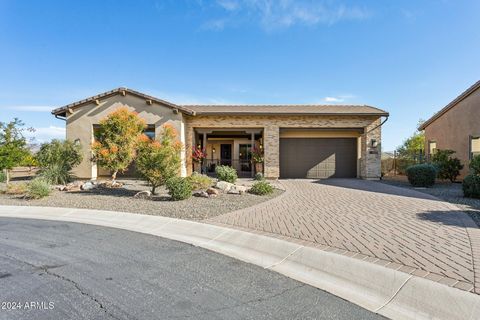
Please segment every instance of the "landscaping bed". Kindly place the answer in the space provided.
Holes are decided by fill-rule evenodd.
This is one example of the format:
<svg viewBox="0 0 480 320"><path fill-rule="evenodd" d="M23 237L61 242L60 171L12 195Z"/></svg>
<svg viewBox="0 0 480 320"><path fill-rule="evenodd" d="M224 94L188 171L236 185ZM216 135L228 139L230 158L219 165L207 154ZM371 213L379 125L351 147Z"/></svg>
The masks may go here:
<svg viewBox="0 0 480 320"><path fill-rule="evenodd" d="M93 209L128 212L153 215L157 215L175 218L195 220L201 220L210 218L243 208L249 207L269 200L284 192L276 188L271 195L259 196L248 193L239 195L220 192L218 196L210 198L193 197L180 201L171 201L166 189L158 188L158 194L153 196L149 199L138 199L133 196L140 191L150 190L144 181L136 180L122 180L123 188L113 188L99 187L91 190L65 191L54 191L47 197L40 199L26 199L19 195L9 195L0 193L0 205L42 206L51 207L63 207ZM18 180L11 183L23 183ZM4 184L0 189L5 190Z"/></svg>
<svg viewBox="0 0 480 320"><path fill-rule="evenodd" d="M393 177L385 177L380 182L392 185L412 189L421 192L429 194L438 198L456 205L462 210L466 212L475 222L480 228L480 199L463 197L462 184L460 183L453 183L445 181L437 181L432 187L426 188L417 188L412 186L408 181L405 176L395 176Z"/></svg>

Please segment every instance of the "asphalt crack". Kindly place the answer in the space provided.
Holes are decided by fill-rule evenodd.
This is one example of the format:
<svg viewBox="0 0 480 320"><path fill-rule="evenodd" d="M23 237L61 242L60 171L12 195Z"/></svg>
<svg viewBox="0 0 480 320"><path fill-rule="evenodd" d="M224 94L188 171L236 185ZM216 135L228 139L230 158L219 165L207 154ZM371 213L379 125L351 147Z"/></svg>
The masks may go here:
<svg viewBox="0 0 480 320"><path fill-rule="evenodd" d="M103 312L110 317L114 319L121 320L121 319L112 314L105 306L105 305L96 298L84 290L78 283L71 279L56 273L52 272L51 269L58 268L65 265L44 265L38 266L29 262L10 255L4 253L4 256L27 265L34 268L34 270L41 270L46 274L68 283L72 284L77 291L82 295L87 297L92 301L96 303Z"/></svg>

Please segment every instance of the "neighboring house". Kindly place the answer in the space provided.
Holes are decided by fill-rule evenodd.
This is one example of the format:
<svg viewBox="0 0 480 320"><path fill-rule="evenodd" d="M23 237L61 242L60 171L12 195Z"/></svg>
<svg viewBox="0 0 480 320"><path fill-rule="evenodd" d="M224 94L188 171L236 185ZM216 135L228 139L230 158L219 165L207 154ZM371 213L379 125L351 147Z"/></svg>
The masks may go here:
<svg viewBox="0 0 480 320"><path fill-rule="evenodd" d="M236 168L241 176L253 176L253 167L250 160L250 152L253 145L264 150L264 175L268 178L309 178L354 177L369 179L379 179L381 172L380 156L381 136L381 117L388 117L388 112L368 106L334 105L178 105L126 88L119 88L56 109L52 111L55 116L66 121L66 139L79 142L83 146L84 160L73 172L80 178L95 178L106 173L97 167L91 160L92 155L90 146L94 139L94 132L100 120L118 107L125 106L137 112L148 124L146 134L152 137L159 136L162 124L169 123L177 129L181 141L185 146L185 150L182 154L182 176L192 174L192 146L200 146L206 149L208 158L205 162L207 173L213 172L216 165L230 165Z"/></svg>
<svg viewBox="0 0 480 320"><path fill-rule="evenodd" d="M419 130L425 130L426 152L427 158L434 154L436 149L450 149L456 151L455 156L459 158L464 165L464 169L460 172L463 178L469 171L468 167L469 162L473 155L480 154L480 81L478 81L419 127Z"/></svg>

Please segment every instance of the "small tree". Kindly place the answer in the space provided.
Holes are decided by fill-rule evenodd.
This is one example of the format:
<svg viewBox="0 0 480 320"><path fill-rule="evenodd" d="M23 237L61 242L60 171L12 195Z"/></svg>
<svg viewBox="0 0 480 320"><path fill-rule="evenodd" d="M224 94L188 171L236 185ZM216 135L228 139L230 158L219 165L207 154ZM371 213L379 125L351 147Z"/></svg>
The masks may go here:
<svg viewBox="0 0 480 320"><path fill-rule="evenodd" d="M71 180L70 172L72 168L80 164L83 158L80 145L68 140L62 141L55 139L48 143L42 144L36 156L36 159L40 168L40 175L51 184L65 184Z"/></svg>
<svg viewBox="0 0 480 320"><path fill-rule="evenodd" d="M20 128L25 124L23 122L16 118L14 120L8 123L0 122L0 169L5 171L6 178L6 182L8 185L10 178L10 170L19 165L25 157L29 153L26 140L23 134L24 129Z"/></svg>
<svg viewBox="0 0 480 320"><path fill-rule="evenodd" d="M159 140L152 140L145 135L142 135L139 140L138 149L138 153L136 161L136 167L142 176L150 185L152 194L155 194L156 188L166 184L168 180L178 175L181 167L181 153L183 146L177 139L177 134L175 129L169 125L164 125L161 135Z"/></svg>
<svg viewBox="0 0 480 320"><path fill-rule="evenodd" d="M456 152L452 150L442 150L438 149L431 159L432 163L436 166L438 170L438 175L437 173L438 178L443 179L448 179L453 183L460 174L460 170L464 167L458 158L454 158L453 155Z"/></svg>
<svg viewBox="0 0 480 320"><path fill-rule="evenodd" d="M125 171L135 158L136 154L136 148L139 136L141 135L146 125L143 119L140 118L136 112L132 112L126 107L121 107L108 115L105 119L101 120L99 129L95 134L95 141L92 146L93 158L99 165L111 171L112 183L113 185L116 179L117 173Z"/></svg>

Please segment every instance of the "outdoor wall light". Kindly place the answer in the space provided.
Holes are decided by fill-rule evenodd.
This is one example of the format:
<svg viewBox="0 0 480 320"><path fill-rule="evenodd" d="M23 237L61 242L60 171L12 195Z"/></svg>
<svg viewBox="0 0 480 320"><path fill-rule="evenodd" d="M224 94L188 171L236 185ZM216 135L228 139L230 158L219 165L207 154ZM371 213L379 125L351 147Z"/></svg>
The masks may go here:
<svg viewBox="0 0 480 320"><path fill-rule="evenodd" d="M370 144L372 148L376 148L378 143L377 144L377 140L375 139L371 139Z"/></svg>
<svg viewBox="0 0 480 320"><path fill-rule="evenodd" d="M213 153L217 152L216 151L215 147L213 147L212 150Z"/></svg>

